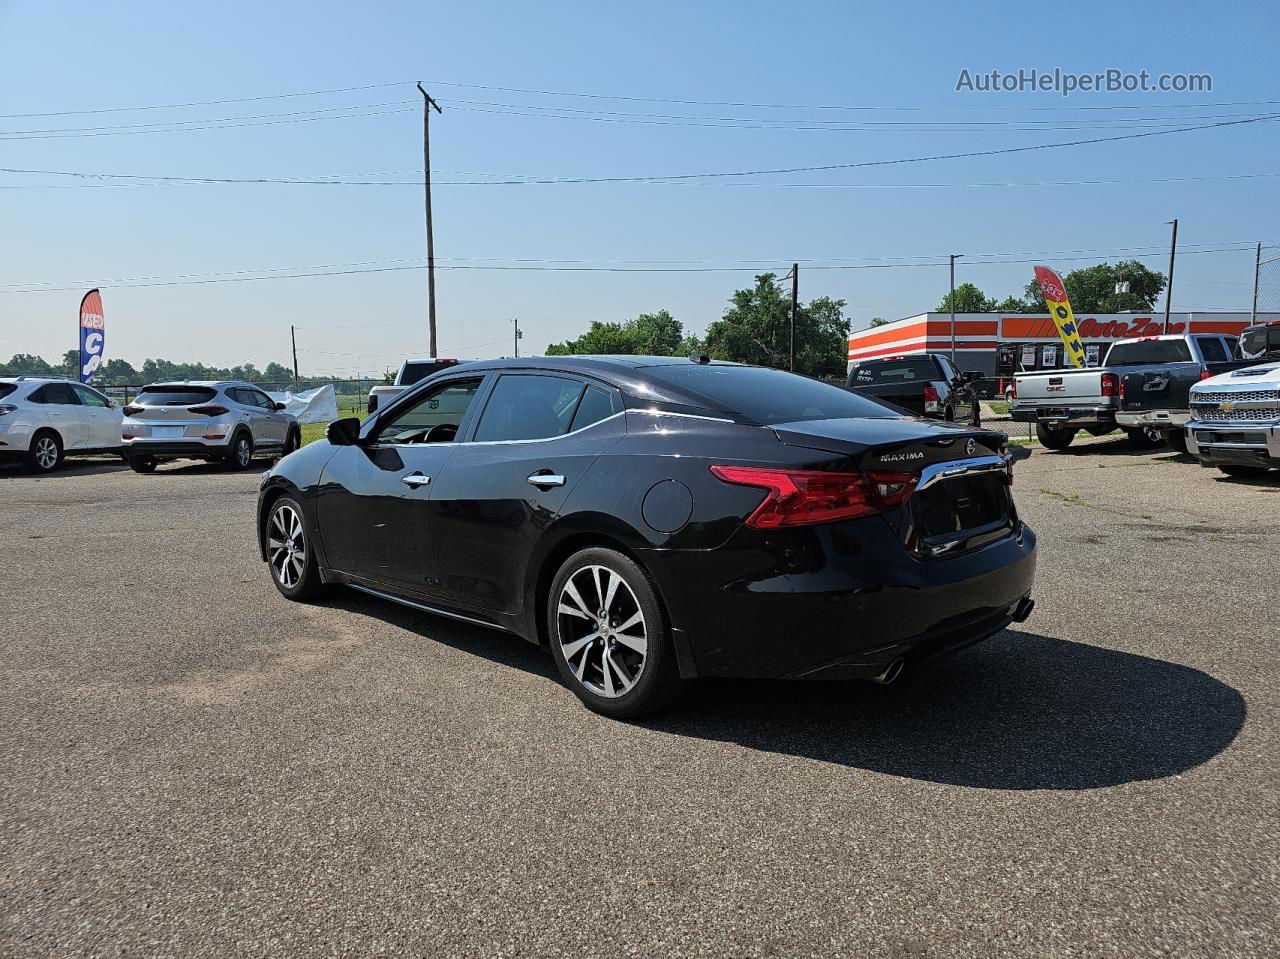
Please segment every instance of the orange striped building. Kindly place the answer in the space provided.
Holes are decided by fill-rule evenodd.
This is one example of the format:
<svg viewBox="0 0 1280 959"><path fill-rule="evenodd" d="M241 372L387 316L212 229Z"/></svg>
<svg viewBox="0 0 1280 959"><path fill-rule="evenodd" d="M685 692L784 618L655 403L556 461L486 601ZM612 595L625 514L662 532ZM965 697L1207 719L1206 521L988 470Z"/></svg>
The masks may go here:
<svg viewBox="0 0 1280 959"><path fill-rule="evenodd" d="M1009 375L1019 370L1059 368L1065 364L1061 341L1054 323L1048 315L972 313L955 315L956 366L960 369L980 371L989 376ZM850 367L858 361L877 357L929 352L950 354L952 347L951 315L944 313L926 313L851 334L848 341L848 362ZM1080 333L1090 365L1099 365L1109 344L1124 338L1163 333L1163 313L1077 314ZM1241 312L1178 312L1170 315L1169 333L1219 333L1236 336L1250 323L1250 314ZM1280 314L1258 314L1258 320L1280 319Z"/></svg>

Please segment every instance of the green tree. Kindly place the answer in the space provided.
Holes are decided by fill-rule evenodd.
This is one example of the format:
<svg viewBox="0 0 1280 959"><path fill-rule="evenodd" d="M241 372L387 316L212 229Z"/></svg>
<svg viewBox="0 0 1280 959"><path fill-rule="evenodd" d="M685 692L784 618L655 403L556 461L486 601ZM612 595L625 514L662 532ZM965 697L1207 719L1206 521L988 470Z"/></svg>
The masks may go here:
<svg viewBox="0 0 1280 959"><path fill-rule="evenodd" d="M876 316L871 319L868 328L876 328L882 326L888 325L889 321L888 321L882 317Z"/></svg>
<svg viewBox="0 0 1280 959"><path fill-rule="evenodd" d="M549 355L599 355L610 354L671 355L680 350L683 338L683 325L664 309L656 313L642 314L623 323L593 321L589 329L579 337L556 344L549 344L545 352Z"/></svg>
<svg viewBox="0 0 1280 959"><path fill-rule="evenodd" d="M788 366L790 341L790 299L777 286L775 273L757 275L754 288L735 291L721 318L710 325L703 343L704 350L714 358L781 368ZM844 369L850 320L842 313L847 301L821 297L798 306L795 325L796 371L810 374L840 371Z"/></svg>
<svg viewBox="0 0 1280 959"><path fill-rule="evenodd" d="M127 361L117 358L108 359L94 380L107 384L137 384L141 375Z"/></svg>
<svg viewBox="0 0 1280 959"><path fill-rule="evenodd" d="M971 283L964 283L954 289L954 310L958 313L980 313L992 311L996 306L995 301L991 300L977 287ZM949 290L938 307L938 312L950 312L952 308L953 294Z"/></svg>
<svg viewBox="0 0 1280 959"><path fill-rule="evenodd" d="M262 375L264 382L275 383L281 383L293 380L293 371L290 369L276 362L269 362L263 371Z"/></svg>
<svg viewBox="0 0 1280 959"><path fill-rule="evenodd" d="M1152 310L1166 285L1165 274L1150 270L1138 260L1127 260L1114 264L1104 263L1072 271L1063 280L1074 313L1111 313ZM1040 313L1047 312L1047 306L1036 282L1032 280L1027 286L1025 297L1029 312ZM1126 281L1131 285L1128 293L1116 294L1116 283Z"/></svg>
<svg viewBox="0 0 1280 959"><path fill-rule="evenodd" d="M1003 300L997 303L992 306L992 311L1003 313L1024 313L1029 312L1026 301L1013 295L1009 295Z"/></svg>
<svg viewBox="0 0 1280 959"><path fill-rule="evenodd" d="M4 367L5 373L9 375L49 375L56 371L40 356L32 354L15 354Z"/></svg>

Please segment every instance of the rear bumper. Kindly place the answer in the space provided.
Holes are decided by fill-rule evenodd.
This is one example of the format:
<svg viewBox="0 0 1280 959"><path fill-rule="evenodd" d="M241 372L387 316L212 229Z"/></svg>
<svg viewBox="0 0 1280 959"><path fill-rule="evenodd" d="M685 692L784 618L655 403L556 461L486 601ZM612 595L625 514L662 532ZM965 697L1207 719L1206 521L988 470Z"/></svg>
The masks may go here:
<svg viewBox="0 0 1280 959"><path fill-rule="evenodd" d="M136 439L122 442L122 452L127 459L145 456L210 459L220 459L229 455L229 446L224 442L203 441L194 439L181 441Z"/></svg>
<svg viewBox="0 0 1280 959"><path fill-rule="evenodd" d="M1011 418L1018 422L1044 423L1055 427L1105 425L1114 425L1118 417L1114 407L1104 406L1080 407L1058 407L1046 405L1015 405L1010 412Z"/></svg>
<svg viewBox="0 0 1280 959"><path fill-rule="evenodd" d="M641 559L658 581L675 627L685 632L698 676L774 678L838 678L876 675L897 657L920 658L959 648L992 636L1017 616L1019 603L1030 595L1034 581L1036 538L1032 530L1021 524L1016 533L952 558L919 559L907 550L882 517L874 517L777 534L742 527L723 547L709 551L644 550Z"/></svg>
<svg viewBox="0 0 1280 959"><path fill-rule="evenodd" d="M1139 428L1152 427L1164 429L1182 428L1191 420L1190 410L1177 411L1169 410L1152 410L1137 412L1118 412L1115 416L1116 423L1120 426L1128 428Z"/></svg>
<svg viewBox="0 0 1280 959"><path fill-rule="evenodd" d="M1211 424L1192 420L1186 424L1186 431L1188 450L1203 466L1234 465L1280 467L1280 425L1263 425L1244 423L1232 425L1215 422Z"/></svg>

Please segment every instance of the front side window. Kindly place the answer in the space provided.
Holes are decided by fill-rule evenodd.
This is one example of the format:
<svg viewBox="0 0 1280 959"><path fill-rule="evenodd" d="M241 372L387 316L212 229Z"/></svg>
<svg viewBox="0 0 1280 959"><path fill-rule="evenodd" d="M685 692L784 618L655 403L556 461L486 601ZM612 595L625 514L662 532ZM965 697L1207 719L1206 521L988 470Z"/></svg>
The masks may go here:
<svg viewBox="0 0 1280 959"><path fill-rule="evenodd" d="M97 408L108 408L108 404L104 397L94 391L82 386L74 386L73 388L81 401L85 406Z"/></svg>
<svg viewBox="0 0 1280 959"><path fill-rule="evenodd" d="M506 375L500 378L489 399L476 432L475 442L534 440L562 435L568 431L584 389L583 382L562 377L539 375Z"/></svg>
<svg viewBox="0 0 1280 959"><path fill-rule="evenodd" d="M385 424L379 424L372 438L373 443L402 445L453 441L465 415L479 388L481 379L450 381L427 392L418 401L403 409L395 411Z"/></svg>

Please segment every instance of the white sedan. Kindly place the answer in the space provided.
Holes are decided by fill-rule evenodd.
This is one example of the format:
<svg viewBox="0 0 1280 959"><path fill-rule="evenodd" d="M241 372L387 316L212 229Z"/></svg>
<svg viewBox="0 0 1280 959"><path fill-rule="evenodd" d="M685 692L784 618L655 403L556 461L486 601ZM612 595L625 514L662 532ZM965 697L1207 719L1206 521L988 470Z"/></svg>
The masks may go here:
<svg viewBox="0 0 1280 959"><path fill-rule="evenodd" d="M121 430L122 412L113 400L91 387L61 378L20 376L0 378L0 460L20 460L35 472L45 473L56 469L65 456L122 452Z"/></svg>

